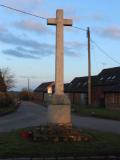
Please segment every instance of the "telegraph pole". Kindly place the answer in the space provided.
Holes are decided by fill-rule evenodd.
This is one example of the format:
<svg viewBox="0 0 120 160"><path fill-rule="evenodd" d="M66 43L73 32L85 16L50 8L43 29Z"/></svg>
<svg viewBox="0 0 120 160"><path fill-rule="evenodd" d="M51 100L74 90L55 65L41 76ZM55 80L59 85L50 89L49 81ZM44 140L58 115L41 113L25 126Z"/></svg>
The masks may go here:
<svg viewBox="0 0 120 160"><path fill-rule="evenodd" d="M90 30L88 26L87 31L88 45L88 105L91 105L91 62L90 49Z"/></svg>
<svg viewBox="0 0 120 160"><path fill-rule="evenodd" d="M28 80L28 93L29 91L29 78Z"/></svg>
<svg viewBox="0 0 120 160"><path fill-rule="evenodd" d="M29 77L28 79L28 100L29 98L30 89L29 86Z"/></svg>

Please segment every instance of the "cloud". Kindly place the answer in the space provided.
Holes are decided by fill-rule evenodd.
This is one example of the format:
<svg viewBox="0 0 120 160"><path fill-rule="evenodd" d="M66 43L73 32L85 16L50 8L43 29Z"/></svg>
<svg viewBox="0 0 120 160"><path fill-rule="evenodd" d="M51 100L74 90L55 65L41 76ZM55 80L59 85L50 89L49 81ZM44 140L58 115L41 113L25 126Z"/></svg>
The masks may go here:
<svg viewBox="0 0 120 160"><path fill-rule="evenodd" d="M0 41L4 43L16 46L21 46L33 49L37 49L46 48L46 50L52 46L46 43L41 43L35 40L27 39L23 39L18 36L15 36L14 34L7 32L6 33L2 34L4 33L0 33Z"/></svg>
<svg viewBox="0 0 120 160"><path fill-rule="evenodd" d="M102 12L97 12L95 13L91 13L87 15L88 14L84 15L78 16L78 20L79 22L82 21L87 21L88 24L88 21L96 22L100 22L104 21L109 20L109 18L101 13ZM77 20L77 19L76 18L76 20Z"/></svg>
<svg viewBox="0 0 120 160"><path fill-rule="evenodd" d="M88 17L88 18L93 20L96 21L102 21L106 19L106 16L99 12L95 12L97 13L94 13L89 16Z"/></svg>
<svg viewBox="0 0 120 160"><path fill-rule="evenodd" d="M7 55L19 58L32 59L36 60L39 59L44 58L42 57L48 56L56 53L53 51L52 53L53 48L49 51L45 51L44 52L45 48L41 48L41 50L28 50L24 48L20 47L16 47L15 49L8 49L1 51L6 55ZM81 50L77 50L70 47L69 46L65 46L64 49L64 54L71 57L79 57L80 55Z"/></svg>
<svg viewBox="0 0 120 160"><path fill-rule="evenodd" d="M64 46L65 53L66 55L74 57L79 57L81 52L84 47L86 47L86 44L83 44L76 41L69 41L65 42L65 48Z"/></svg>
<svg viewBox="0 0 120 160"><path fill-rule="evenodd" d="M2 33L8 30L1 24L0 25L0 33Z"/></svg>
<svg viewBox="0 0 120 160"><path fill-rule="evenodd" d="M3 34L1 32L0 37L0 41L8 44L15 45L20 45L28 47L38 47L39 45L40 44L36 41L30 40L21 39L21 38L14 35L11 33L7 32Z"/></svg>
<svg viewBox="0 0 120 160"><path fill-rule="evenodd" d="M99 34L99 35L113 39L120 39L120 26L116 26L118 25L114 26L110 26L105 28L99 28L93 29L94 32Z"/></svg>
<svg viewBox="0 0 120 160"><path fill-rule="evenodd" d="M54 47L51 45L46 44L46 45L42 43L41 43L39 48L28 48L24 46L21 46L13 47L13 49L9 49L3 50L3 53L7 55L21 58L34 59L40 59L47 56L54 54Z"/></svg>
<svg viewBox="0 0 120 160"><path fill-rule="evenodd" d="M75 57L75 58L80 56L79 52L76 52L76 51L69 48L70 47L65 46L64 49L65 56L66 55L71 57Z"/></svg>
<svg viewBox="0 0 120 160"><path fill-rule="evenodd" d="M14 25L17 29L18 28L23 29L23 30L31 32L31 31L36 33L39 34L48 34L52 33L52 30L51 32L47 26L42 24L43 23L32 21L34 20L21 20L23 21L15 22Z"/></svg>
<svg viewBox="0 0 120 160"><path fill-rule="evenodd" d="M10 48L3 50L3 54L5 54L11 56L22 58L38 59L41 58L51 55L55 54L55 46L52 44L45 43L34 40L22 38L19 36L15 36L14 34L7 32L3 33L0 33L0 41L6 44L8 44L8 48L10 45ZM65 54L65 55L70 56L77 57L81 54L78 52L81 52L82 48L85 47L85 44L82 44L76 41L70 41L66 42L65 43L65 48L64 46Z"/></svg>
<svg viewBox="0 0 120 160"><path fill-rule="evenodd" d="M120 37L120 26L113 26L103 29L102 33L103 35L111 38L113 38L117 39L115 38L119 39Z"/></svg>
<svg viewBox="0 0 120 160"><path fill-rule="evenodd" d="M21 58L26 58L29 59L27 58L32 59L38 59L40 57L33 56L29 54L25 54L19 51L12 49L6 49L8 50L3 50L3 52L4 54L16 57Z"/></svg>
<svg viewBox="0 0 120 160"><path fill-rule="evenodd" d="M42 0L20 0L20 2L19 3L28 5L27 4L29 3L34 4L38 5L36 4L40 4L44 1Z"/></svg>
<svg viewBox="0 0 120 160"><path fill-rule="evenodd" d="M35 41L37 40L23 39L18 36L13 35L12 33L6 32L4 33L0 33L0 41L13 47L13 49L10 48L10 49L3 50L3 53L9 55L17 57L26 58L31 58L35 59L46 56L52 55L54 52L54 47L55 49L54 45L41 42Z"/></svg>
<svg viewBox="0 0 120 160"><path fill-rule="evenodd" d="M66 41L65 44L66 45L70 47L72 49L80 49L87 46L86 45L85 43L81 43L77 41Z"/></svg>
<svg viewBox="0 0 120 160"><path fill-rule="evenodd" d="M54 46L52 45L45 44L41 43L40 46L40 48L36 48L30 49L24 47L18 46L20 47L16 47L16 51L17 50L25 54L29 54L39 57L43 57L48 56L54 54Z"/></svg>
<svg viewBox="0 0 120 160"><path fill-rule="evenodd" d="M71 19L75 22L79 22L81 20L81 16L78 16L75 9L71 8L65 8L65 18L67 18Z"/></svg>

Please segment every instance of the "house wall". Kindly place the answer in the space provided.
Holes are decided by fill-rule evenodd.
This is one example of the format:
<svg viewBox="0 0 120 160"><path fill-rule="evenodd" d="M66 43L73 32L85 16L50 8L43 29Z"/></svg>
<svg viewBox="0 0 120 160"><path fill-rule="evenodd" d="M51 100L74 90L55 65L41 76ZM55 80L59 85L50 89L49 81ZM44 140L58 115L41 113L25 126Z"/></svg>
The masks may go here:
<svg viewBox="0 0 120 160"><path fill-rule="evenodd" d="M74 104L74 93L64 93L69 97L71 104Z"/></svg>
<svg viewBox="0 0 120 160"><path fill-rule="evenodd" d="M94 86L96 87L92 88L92 104L96 106L104 106L105 104L105 98L104 91L105 87L103 86Z"/></svg>
<svg viewBox="0 0 120 160"><path fill-rule="evenodd" d="M33 97L34 95L34 101L41 103L43 103L44 95L43 93L38 92L34 92Z"/></svg>
<svg viewBox="0 0 120 160"><path fill-rule="evenodd" d="M120 93L105 93L105 104L107 108L112 109L120 109Z"/></svg>
<svg viewBox="0 0 120 160"><path fill-rule="evenodd" d="M87 94L81 93L75 93L74 96L74 104L86 104L87 103L87 99L85 98L87 98L86 95Z"/></svg>
<svg viewBox="0 0 120 160"><path fill-rule="evenodd" d="M52 94L53 93L49 94L50 93L44 93L44 97L43 102L45 104L47 104L51 98Z"/></svg>
<svg viewBox="0 0 120 160"><path fill-rule="evenodd" d="M82 105L87 104L87 94L85 93L69 93L66 95L68 95L72 104L84 104Z"/></svg>

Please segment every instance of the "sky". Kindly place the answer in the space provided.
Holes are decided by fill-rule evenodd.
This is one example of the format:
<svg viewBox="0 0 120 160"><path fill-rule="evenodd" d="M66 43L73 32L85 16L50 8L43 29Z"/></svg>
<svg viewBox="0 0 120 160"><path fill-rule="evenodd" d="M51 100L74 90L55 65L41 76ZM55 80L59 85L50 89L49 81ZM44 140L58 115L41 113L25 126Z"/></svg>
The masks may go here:
<svg viewBox="0 0 120 160"><path fill-rule="evenodd" d="M120 1L118 0L63 0L0 0L0 5L5 5L24 11L46 18L46 19L43 19L24 14L2 7L0 7L0 68L8 67L15 78L15 88L12 90L20 90L23 88L27 87L28 78L30 82L30 88L34 89L43 82L54 81L55 73L55 39L56 27L47 25L47 18L55 18L56 14L56 9L64 9L64 18L73 19L73 27L64 27L64 82L66 83L71 81L75 77L87 76L88 72L88 63L87 40L86 31L87 27L90 27L91 39L91 69L92 75L96 75L100 73L102 69L120 66L120 21L119 19L120 15L119 11ZM81 28L81 29L74 28L76 27Z"/></svg>

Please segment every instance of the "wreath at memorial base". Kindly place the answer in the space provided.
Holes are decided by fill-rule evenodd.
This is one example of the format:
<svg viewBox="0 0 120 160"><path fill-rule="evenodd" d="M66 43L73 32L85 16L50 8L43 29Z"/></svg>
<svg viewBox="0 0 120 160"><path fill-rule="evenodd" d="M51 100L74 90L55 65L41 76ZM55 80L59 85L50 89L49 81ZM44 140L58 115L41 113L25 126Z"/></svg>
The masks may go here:
<svg viewBox="0 0 120 160"><path fill-rule="evenodd" d="M87 142L94 141L94 139L91 135L83 133L82 133L78 130L71 127L69 127L61 125L55 125L51 126L42 126L36 127L30 131L25 131L21 132L21 137L27 139L37 142L52 142L56 143L63 142Z"/></svg>

